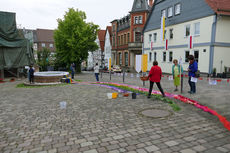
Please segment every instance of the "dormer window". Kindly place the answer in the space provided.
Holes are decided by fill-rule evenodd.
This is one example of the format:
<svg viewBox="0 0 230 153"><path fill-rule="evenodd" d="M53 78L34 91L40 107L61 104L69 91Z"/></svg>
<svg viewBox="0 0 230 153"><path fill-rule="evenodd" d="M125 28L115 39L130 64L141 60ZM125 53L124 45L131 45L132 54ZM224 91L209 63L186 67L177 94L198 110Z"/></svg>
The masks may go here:
<svg viewBox="0 0 230 153"><path fill-rule="evenodd" d="M141 0L137 0L136 4L136 8L141 8Z"/></svg>
<svg viewBox="0 0 230 153"><path fill-rule="evenodd" d="M168 17L172 17L173 13L173 7L169 7L168 10Z"/></svg>
<svg viewBox="0 0 230 153"><path fill-rule="evenodd" d="M175 15L179 15L181 11L181 4L179 3L175 5Z"/></svg>

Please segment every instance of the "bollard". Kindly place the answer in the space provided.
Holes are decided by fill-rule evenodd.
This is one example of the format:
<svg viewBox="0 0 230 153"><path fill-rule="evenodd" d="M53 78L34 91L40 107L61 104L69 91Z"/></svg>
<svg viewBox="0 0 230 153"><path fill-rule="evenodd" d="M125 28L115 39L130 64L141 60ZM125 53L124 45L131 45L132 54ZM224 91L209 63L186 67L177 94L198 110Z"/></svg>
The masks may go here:
<svg viewBox="0 0 230 153"><path fill-rule="evenodd" d="M132 99L136 99L136 93L132 93Z"/></svg>

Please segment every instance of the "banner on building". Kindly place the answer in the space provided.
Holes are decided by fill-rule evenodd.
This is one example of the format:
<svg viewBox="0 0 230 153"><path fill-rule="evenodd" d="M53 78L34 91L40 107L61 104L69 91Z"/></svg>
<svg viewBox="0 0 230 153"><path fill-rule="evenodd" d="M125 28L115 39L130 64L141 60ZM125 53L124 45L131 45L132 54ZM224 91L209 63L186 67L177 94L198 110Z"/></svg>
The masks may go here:
<svg viewBox="0 0 230 153"><path fill-rule="evenodd" d="M111 58L110 57L108 62L109 64L109 70L111 70Z"/></svg>
<svg viewBox="0 0 230 153"><path fill-rule="evenodd" d="M143 54L142 57L142 72L147 72L148 60L148 55L147 54Z"/></svg>
<svg viewBox="0 0 230 153"><path fill-rule="evenodd" d="M194 40L193 36L189 36L188 48L191 49L193 48L193 38Z"/></svg>
<svg viewBox="0 0 230 153"><path fill-rule="evenodd" d="M138 73L141 71L142 61L142 55L136 55L136 63L135 68Z"/></svg>
<svg viewBox="0 0 230 153"><path fill-rule="evenodd" d="M161 39L162 41L165 40L165 16L162 16L161 21Z"/></svg>
<svg viewBox="0 0 230 153"><path fill-rule="evenodd" d="M153 49L153 42L151 40L150 45L150 51L154 50Z"/></svg>
<svg viewBox="0 0 230 153"><path fill-rule="evenodd" d="M165 50L168 50L168 39L166 39L165 42Z"/></svg>

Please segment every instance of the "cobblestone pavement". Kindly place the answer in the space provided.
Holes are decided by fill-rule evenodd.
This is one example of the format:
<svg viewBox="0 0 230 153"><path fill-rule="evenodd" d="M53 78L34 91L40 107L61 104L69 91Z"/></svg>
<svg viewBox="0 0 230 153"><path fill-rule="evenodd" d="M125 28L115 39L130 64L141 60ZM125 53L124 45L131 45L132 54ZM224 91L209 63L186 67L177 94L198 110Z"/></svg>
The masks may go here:
<svg viewBox="0 0 230 153"><path fill-rule="evenodd" d="M209 153L230 152L230 132L226 130L214 116L199 110L190 105L178 103L182 110L174 113L169 105L160 101L149 99L142 95L138 95L136 99L126 98L121 96L116 99L108 99L106 94L113 90L101 87L78 84L59 86L36 88L15 88L16 85L23 81L17 81L15 82L0 84L0 153L15 152L19 152L24 153L28 152L51 153L59 152L94 153L106 152L113 153L127 152L132 153L144 153L149 152L164 153L177 152L184 153L205 152ZM168 118L148 118L138 114L139 112L147 108L154 108L167 110L173 113ZM95 79L92 74L82 74L75 77L84 81L94 81ZM67 102L66 109L61 109L59 104L62 100ZM127 83L140 85L142 83L131 79ZM109 77L105 75L101 81L108 81ZM121 82L121 78L116 77L113 82ZM164 87L165 90L171 90L171 87ZM165 85L168 82L161 82Z"/></svg>

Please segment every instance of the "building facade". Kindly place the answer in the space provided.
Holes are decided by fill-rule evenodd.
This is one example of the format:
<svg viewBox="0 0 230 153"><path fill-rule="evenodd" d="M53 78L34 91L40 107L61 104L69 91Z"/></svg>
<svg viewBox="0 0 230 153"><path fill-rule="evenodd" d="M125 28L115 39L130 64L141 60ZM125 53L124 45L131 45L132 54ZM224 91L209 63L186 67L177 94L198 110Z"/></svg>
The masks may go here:
<svg viewBox="0 0 230 153"><path fill-rule="evenodd" d="M115 61L114 62L115 65L119 65L125 69L134 70L135 68L135 59L136 55L141 55L142 53L142 32L145 24L147 20L150 7L153 3L153 1L151 0L149 2L145 0L134 0L132 8L128 15L120 19L116 19L111 22L112 26L112 53Z"/></svg>
<svg viewBox="0 0 230 153"><path fill-rule="evenodd" d="M223 0L192 0L194 1L186 0L156 0L151 11L149 18L144 28L144 53L148 55L148 70L150 70L153 61L157 60L162 69L163 72L170 73L173 59L181 59L184 69L187 70L188 64L188 56L192 54L198 63L198 69L204 73L212 73L214 67L217 71L217 73L221 73L224 71L224 67L230 67L230 62L228 59L230 56L230 36L229 38L230 30L229 31L230 23L230 2ZM163 40L163 35L161 23L162 16L165 16L165 29L164 33L165 39Z"/></svg>

